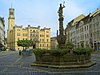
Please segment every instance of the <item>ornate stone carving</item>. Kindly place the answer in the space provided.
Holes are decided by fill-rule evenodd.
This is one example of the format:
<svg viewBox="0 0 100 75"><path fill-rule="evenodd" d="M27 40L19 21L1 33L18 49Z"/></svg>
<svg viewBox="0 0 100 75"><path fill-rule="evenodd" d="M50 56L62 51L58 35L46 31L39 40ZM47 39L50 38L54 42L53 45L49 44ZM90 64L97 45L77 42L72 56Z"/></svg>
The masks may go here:
<svg viewBox="0 0 100 75"><path fill-rule="evenodd" d="M64 4L63 7L61 3L58 11L59 20L58 18L59 22L59 35L58 33L58 29L57 32L57 39L59 47L60 48L64 48L65 46L66 36L64 34L63 21L64 20L63 15L63 8L65 8Z"/></svg>

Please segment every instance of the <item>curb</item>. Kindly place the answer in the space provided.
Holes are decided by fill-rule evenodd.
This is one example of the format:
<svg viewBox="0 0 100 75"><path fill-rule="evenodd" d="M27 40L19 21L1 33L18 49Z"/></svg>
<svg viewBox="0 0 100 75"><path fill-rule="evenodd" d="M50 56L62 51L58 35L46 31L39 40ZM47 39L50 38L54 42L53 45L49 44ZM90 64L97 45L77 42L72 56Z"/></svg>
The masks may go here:
<svg viewBox="0 0 100 75"><path fill-rule="evenodd" d="M90 63L79 65L54 65L42 64L32 63L31 66L44 67L49 68L62 69L66 69L79 68L88 68L96 64L95 62L90 62Z"/></svg>

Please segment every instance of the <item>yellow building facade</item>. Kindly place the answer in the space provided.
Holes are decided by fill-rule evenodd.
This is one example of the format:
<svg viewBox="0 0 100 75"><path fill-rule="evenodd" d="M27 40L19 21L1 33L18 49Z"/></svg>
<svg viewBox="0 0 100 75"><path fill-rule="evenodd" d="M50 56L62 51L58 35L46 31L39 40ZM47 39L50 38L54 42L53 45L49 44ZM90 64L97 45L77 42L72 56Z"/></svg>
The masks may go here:
<svg viewBox="0 0 100 75"><path fill-rule="evenodd" d="M54 49L58 48L58 44L57 39L56 37L51 37L51 49Z"/></svg>
<svg viewBox="0 0 100 75"><path fill-rule="evenodd" d="M34 44L33 43L33 47L29 47L32 48L47 49L50 49L50 28L46 28L40 29L40 26L34 27L33 27L29 25L27 26L29 27L24 28L21 26L15 25L14 9L12 8L10 8L9 11L8 25L7 36L7 42L8 48L16 50L23 50L23 48L18 46L17 43L18 40L32 40Z"/></svg>

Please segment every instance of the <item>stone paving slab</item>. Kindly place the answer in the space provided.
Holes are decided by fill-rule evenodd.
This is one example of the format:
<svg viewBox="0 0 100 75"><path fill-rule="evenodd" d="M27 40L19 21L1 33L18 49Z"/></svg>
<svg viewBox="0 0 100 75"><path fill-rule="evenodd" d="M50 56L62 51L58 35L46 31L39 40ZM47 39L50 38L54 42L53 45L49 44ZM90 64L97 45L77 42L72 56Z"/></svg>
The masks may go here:
<svg viewBox="0 0 100 75"><path fill-rule="evenodd" d="M0 75L100 75L100 58L94 56L98 56L99 54L93 56L92 60L96 61L97 64L91 67L82 69L81 68L73 69L56 69L52 68L40 67L36 67L38 66L31 67L30 63L31 63L35 61L35 56L33 55L34 56L24 57L18 56L18 52L11 52L7 53L3 52L4 54L3 53L0 59Z"/></svg>

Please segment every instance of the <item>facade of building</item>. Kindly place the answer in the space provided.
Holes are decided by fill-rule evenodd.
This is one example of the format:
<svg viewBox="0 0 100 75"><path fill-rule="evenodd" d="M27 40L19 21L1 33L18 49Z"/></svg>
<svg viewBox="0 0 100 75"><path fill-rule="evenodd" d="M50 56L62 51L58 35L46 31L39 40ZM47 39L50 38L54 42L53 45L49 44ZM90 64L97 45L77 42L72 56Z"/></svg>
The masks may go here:
<svg viewBox="0 0 100 75"><path fill-rule="evenodd" d="M57 39L56 37L51 37L51 49L54 49L58 48L58 44Z"/></svg>
<svg viewBox="0 0 100 75"><path fill-rule="evenodd" d="M75 44L76 38L75 39L76 35L76 25L79 21L85 17L85 15L81 14L81 15L77 17L68 23L68 24L65 30L66 32L66 43L68 42L72 42L75 46L76 42Z"/></svg>
<svg viewBox="0 0 100 75"><path fill-rule="evenodd" d="M92 18L91 21L90 26L89 29L90 27L89 33L90 31L90 40L91 48L93 48L97 50L100 50L100 9L97 9L96 11L90 14L90 17Z"/></svg>
<svg viewBox="0 0 100 75"><path fill-rule="evenodd" d="M0 17L0 48L4 47L4 44L5 40L4 42L5 34L5 26L4 21L5 23L4 18Z"/></svg>
<svg viewBox="0 0 100 75"><path fill-rule="evenodd" d="M30 48L33 48L48 49L50 49L50 28L46 28L40 29L40 26L36 27L31 27L33 26L28 25L28 27L24 28L21 26L15 25L14 20L15 19L14 14L14 9L12 8L10 8L9 11L8 25L7 38L7 42L8 46L7 44L8 48L9 48L17 50L23 50L23 48L18 46L17 43L18 40L32 40L34 44L33 43L33 47Z"/></svg>
<svg viewBox="0 0 100 75"><path fill-rule="evenodd" d="M66 30L66 34L67 38L66 37L67 41L66 39L67 43L68 41L72 43L77 47L88 47L92 48L96 50L100 50L100 9L95 10L97 11L91 13L88 15L83 17L74 23L73 22L74 18L71 22L68 23Z"/></svg>
<svg viewBox="0 0 100 75"><path fill-rule="evenodd" d="M75 46L80 47L90 47L90 42L89 38L90 40L89 35L89 31L90 19L89 15L79 21L76 25L76 39L77 37L76 43L77 45Z"/></svg>

